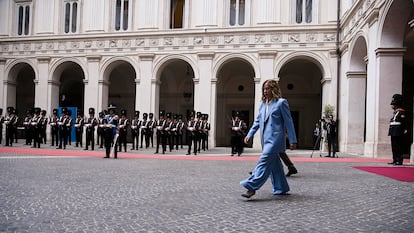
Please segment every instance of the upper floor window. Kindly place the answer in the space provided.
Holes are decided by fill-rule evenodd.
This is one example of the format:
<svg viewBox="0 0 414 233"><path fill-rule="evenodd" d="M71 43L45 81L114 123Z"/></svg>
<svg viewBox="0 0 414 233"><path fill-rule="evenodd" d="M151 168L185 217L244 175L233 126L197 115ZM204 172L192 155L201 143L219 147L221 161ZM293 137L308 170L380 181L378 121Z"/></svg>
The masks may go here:
<svg viewBox="0 0 414 233"><path fill-rule="evenodd" d="M118 31L127 31L129 27L130 15L130 10L131 8L129 0L116 0L115 13L115 30Z"/></svg>
<svg viewBox="0 0 414 233"><path fill-rule="evenodd" d="M295 12L295 23L300 24L304 24L315 23L314 15L315 13L316 3L317 5L316 0L293 0L294 2L295 8L294 6Z"/></svg>
<svg viewBox="0 0 414 233"><path fill-rule="evenodd" d="M24 2L17 4L17 35L28 35L30 34L31 16L31 3L30 1L28 2Z"/></svg>
<svg viewBox="0 0 414 233"><path fill-rule="evenodd" d="M170 27L171 29L178 28L183 28L184 26L185 11L186 3L185 5L185 0L171 0L170 6Z"/></svg>
<svg viewBox="0 0 414 233"><path fill-rule="evenodd" d="M230 26L242 26L247 24L248 23L249 11L249 0L229 0L229 21L228 21Z"/></svg>
<svg viewBox="0 0 414 233"><path fill-rule="evenodd" d="M64 32L67 33L76 33L78 29L78 22L79 12L78 1L76 0L65 0L64 8L65 14L64 13L65 17L64 22L65 23L64 28Z"/></svg>

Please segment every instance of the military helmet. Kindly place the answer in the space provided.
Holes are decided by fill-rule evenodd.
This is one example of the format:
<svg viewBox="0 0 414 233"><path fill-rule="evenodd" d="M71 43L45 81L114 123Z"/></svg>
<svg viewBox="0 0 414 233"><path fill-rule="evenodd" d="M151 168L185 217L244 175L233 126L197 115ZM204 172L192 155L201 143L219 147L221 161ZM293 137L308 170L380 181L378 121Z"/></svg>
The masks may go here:
<svg viewBox="0 0 414 233"><path fill-rule="evenodd" d="M14 107L10 106L8 108L7 106L7 111L8 113L12 113L12 112L14 109Z"/></svg>
<svg viewBox="0 0 414 233"><path fill-rule="evenodd" d="M121 116L126 116L127 112L127 110L123 109L121 111Z"/></svg>
<svg viewBox="0 0 414 233"><path fill-rule="evenodd" d="M55 108L55 109L52 110L52 113L57 115L58 111L59 110Z"/></svg>
<svg viewBox="0 0 414 233"><path fill-rule="evenodd" d="M149 113L149 118L152 119L153 117L153 113Z"/></svg>
<svg viewBox="0 0 414 233"><path fill-rule="evenodd" d="M143 118L146 119L147 119L148 115L147 113L143 113Z"/></svg>
<svg viewBox="0 0 414 233"><path fill-rule="evenodd" d="M44 116L46 115L47 111L45 110L41 110L41 115Z"/></svg>
<svg viewBox="0 0 414 233"><path fill-rule="evenodd" d="M392 100L390 104L390 105L394 105L398 107L402 107L401 106L403 102L403 96L399 94L395 94L392 96Z"/></svg>
<svg viewBox="0 0 414 233"><path fill-rule="evenodd" d="M139 117L140 113L140 111L136 110L135 112L135 116L138 117Z"/></svg>
<svg viewBox="0 0 414 233"><path fill-rule="evenodd" d="M89 114L95 114L95 109L91 107L89 109Z"/></svg>

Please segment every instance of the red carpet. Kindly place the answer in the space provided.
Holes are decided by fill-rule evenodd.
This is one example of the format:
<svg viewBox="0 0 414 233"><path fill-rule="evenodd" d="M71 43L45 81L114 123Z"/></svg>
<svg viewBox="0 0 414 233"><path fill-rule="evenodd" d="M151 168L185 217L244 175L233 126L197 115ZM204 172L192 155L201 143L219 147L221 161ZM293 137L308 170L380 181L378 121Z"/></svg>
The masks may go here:
<svg viewBox="0 0 414 233"><path fill-rule="evenodd" d="M355 166L353 167L364 171L369 172L380 175L397 180L405 182L414 182L414 167L406 167L402 166L394 167L385 167L365 166Z"/></svg>

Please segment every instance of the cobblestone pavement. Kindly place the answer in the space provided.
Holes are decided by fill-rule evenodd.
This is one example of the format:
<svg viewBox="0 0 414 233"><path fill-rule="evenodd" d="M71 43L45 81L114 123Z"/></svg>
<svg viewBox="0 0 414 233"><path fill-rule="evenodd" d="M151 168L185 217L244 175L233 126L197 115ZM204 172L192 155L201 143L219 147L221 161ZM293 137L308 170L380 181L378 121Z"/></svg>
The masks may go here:
<svg viewBox="0 0 414 233"><path fill-rule="evenodd" d="M291 190L290 195L278 196L272 195L270 182L266 183L253 198L247 200L239 195L245 191L239 183L255 165L256 161L232 159L228 154L228 149L213 148L210 157L220 158L225 156L228 160L196 160L141 158L104 159L99 157L72 156L46 156L40 155L0 153L0 232L414 232L414 183L402 182L356 169L351 166L361 165L388 166L381 162L361 162L357 163L339 162L330 163L318 162L294 162L300 173L288 178ZM298 151L293 157L309 157L310 151ZM251 151L242 156L257 156L257 151ZM151 149L140 153L153 153ZM185 154L185 150L174 154Z"/></svg>

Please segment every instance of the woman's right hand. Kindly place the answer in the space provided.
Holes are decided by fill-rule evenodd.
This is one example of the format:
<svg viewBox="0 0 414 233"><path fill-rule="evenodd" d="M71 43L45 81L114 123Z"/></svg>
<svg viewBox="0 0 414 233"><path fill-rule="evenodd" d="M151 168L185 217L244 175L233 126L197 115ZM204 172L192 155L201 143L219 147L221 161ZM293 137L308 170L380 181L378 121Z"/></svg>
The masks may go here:
<svg viewBox="0 0 414 233"><path fill-rule="evenodd" d="M250 137L246 136L244 139L244 143L247 144L249 143L250 139Z"/></svg>

